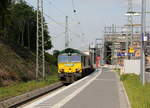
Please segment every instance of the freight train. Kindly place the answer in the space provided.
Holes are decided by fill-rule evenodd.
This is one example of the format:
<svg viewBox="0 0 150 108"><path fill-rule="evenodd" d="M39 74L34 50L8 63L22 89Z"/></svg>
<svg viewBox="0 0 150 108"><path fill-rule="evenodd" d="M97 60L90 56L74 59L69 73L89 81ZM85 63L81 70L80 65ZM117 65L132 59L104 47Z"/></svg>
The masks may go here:
<svg viewBox="0 0 150 108"><path fill-rule="evenodd" d="M91 58L90 54L87 54L76 49L68 48L64 50L60 52L60 53L58 57L58 72L60 80L64 83L72 83L77 80L89 74L93 71L94 71L94 69L92 65Z"/></svg>

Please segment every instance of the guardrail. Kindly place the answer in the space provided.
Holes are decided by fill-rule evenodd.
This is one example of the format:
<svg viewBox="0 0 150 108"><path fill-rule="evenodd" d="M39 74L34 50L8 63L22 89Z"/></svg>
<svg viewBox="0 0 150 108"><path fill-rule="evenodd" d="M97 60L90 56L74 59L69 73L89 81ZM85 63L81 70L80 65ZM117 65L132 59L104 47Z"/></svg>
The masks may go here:
<svg viewBox="0 0 150 108"><path fill-rule="evenodd" d="M32 99L42 95L48 92L56 89L63 86L64 85L60 82L56 83L52 85L42 88L34 90L35 91L28 92L22 95L11 98L0 102L0 108L9 108L17 105Z"/></svg>

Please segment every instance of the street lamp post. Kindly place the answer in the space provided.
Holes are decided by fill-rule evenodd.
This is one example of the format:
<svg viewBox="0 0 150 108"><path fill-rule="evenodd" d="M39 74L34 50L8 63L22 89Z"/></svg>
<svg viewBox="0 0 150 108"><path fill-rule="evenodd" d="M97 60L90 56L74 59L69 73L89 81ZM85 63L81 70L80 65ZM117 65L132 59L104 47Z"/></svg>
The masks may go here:
<svg viewBox="0 0 150 108"><path fill-rule="evenodd" d="M141 79L143 86L145 83L145 60L144 47L144 38L146 30L146 24L145 19L146 21L146 0L142 0L142 7L141 20L141 25L142 23L141 30L141 60L140 64L141 74Z"/></svg>

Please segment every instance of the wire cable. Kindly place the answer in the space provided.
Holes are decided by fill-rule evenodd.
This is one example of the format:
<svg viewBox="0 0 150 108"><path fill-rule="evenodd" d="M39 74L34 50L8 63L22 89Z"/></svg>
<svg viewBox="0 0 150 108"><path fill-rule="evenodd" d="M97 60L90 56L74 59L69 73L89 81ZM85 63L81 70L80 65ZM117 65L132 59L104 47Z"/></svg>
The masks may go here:
<svg viewBox="0 0 150 108"><path fill-rule="evenodd" d="M74 5L74 0L72 0L73 12L76 13L75 4Z"/></svg>
<svg viewBox="0 0 150 108"><path fill-rule="evenodd" d="M44 12L43 14L48 18L52 20L54 22L56 22L54 23L60 26L60 27L65 28L65 25L59 23L53 18ZM85 42L85 40L81 38L81 35L77 33L76 33L70 29L67 30L72 33L74 35L80 38L81 40L79 41L84 42ZM32 5L28 2L26 3L31 6L36 10L37 8Z"/></svg>

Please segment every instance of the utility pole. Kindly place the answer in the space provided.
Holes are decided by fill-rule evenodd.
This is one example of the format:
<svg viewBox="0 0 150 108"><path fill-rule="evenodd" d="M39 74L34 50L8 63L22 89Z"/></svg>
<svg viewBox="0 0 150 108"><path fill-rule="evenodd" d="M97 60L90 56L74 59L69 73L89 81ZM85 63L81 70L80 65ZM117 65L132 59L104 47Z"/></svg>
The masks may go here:
<svg viewBox="0 0 150 108"><path fill-rule="evenodd" d="M43 0L37 0L37 32L36 47L36 80L39 80L40 75L42 74L43 80L45 77L45 58L44 51L45 53L44 46L44 21L43 17L44 19L43 14Z"/></svg>
<svg viewBox="0 0 150 108"><path fill-rule="evenodd" d="M114 49L115 45L114 47L114 41L117 39L114 39L113 43L112 41L111 52L111 64L114 64L114 53L115 47ZM115 38L116 36L116 25L114 24L112 24L112 33Z"/></svg>
<svg viewBox="0 0 150 108"><path fill-rule="evenodd" d="M133 5L132 0L128 0L128 12L126 12L130 14L129 16L128 14L128 19L129 29L129 33L131 36L130 40L131 44L132 47L133 43L133 15L132 17L133 11Z"/></svg>
<svg viewBox="0 0 150 108"><path fill-rule="evenodd" d="M128 11L127 11L127 15L128 15L128 33L127 33L127 36L126 36L127 38L126 38L126 59L128 59L128 57L130 57L130 60L132 56L130 55L130 56L128 56L128 50L129 50L129 46L131 46L132 47L133 46L133 13L135 13L133 12L133 3L132 3L132 0L128 0ZM129 42L130 42L130 45L129 45ZM129 41L130 40L130 41Z"/></svg>
<svg viewBox="0 0 150 108"><path fill-rule="evenodd" d="M129 46L129 33L126 33L126 53L125 58L128 59Z"/></svg>
<svg viewBox="0 0 150 108"><path fill-rule="evenodd" d="M102 58L101 56L102 61L102 65L104 65L104 52L105 51L104 47L105 49L104 45L105 41L104 43L104 38L102 41Z"/></svg>
<svg viewBox="0 0 150 108"><path fill-rule="evenodd" d="M93 43L89 45L89 49L91 53L92 64L94 68L95 66L95 44Z"/></svg>
<svg viewBox="0 0 150 108"><path fill-rule="evenodd" d="M66 16L66 21L65 34L65 48L68 48L69 46L69 40L68 27L68 16Z"/></svg>
<svg viewBox="0 0 150 108"><path fill-rule="evenodd" d="M95 44L96 56L96 63L97 61L97 57L100 57L99 60L99 63L97 64L101 65L101 60L100 59L102 59L102 39L100 38L96 38Z"/></svg>
<svg viewBox="0 0 150 108"><path fill-rule="evenodd" d="M97 55L100 56L101 54L100 50L102 45L102 39L100 38L96 38L95 43L96 47L95 45L97 51Z"/></svg>
<svg viewBox="0 0 150 108"><path fill-rule="evenodd" d="M141 60L140 64L141 68L140 67L141 71L141 79L143 86L145 83L145 60L144 47L144 40L146 29L146 0L142 0L142 9L141 22L142 26L141 27Z"/></svg>

